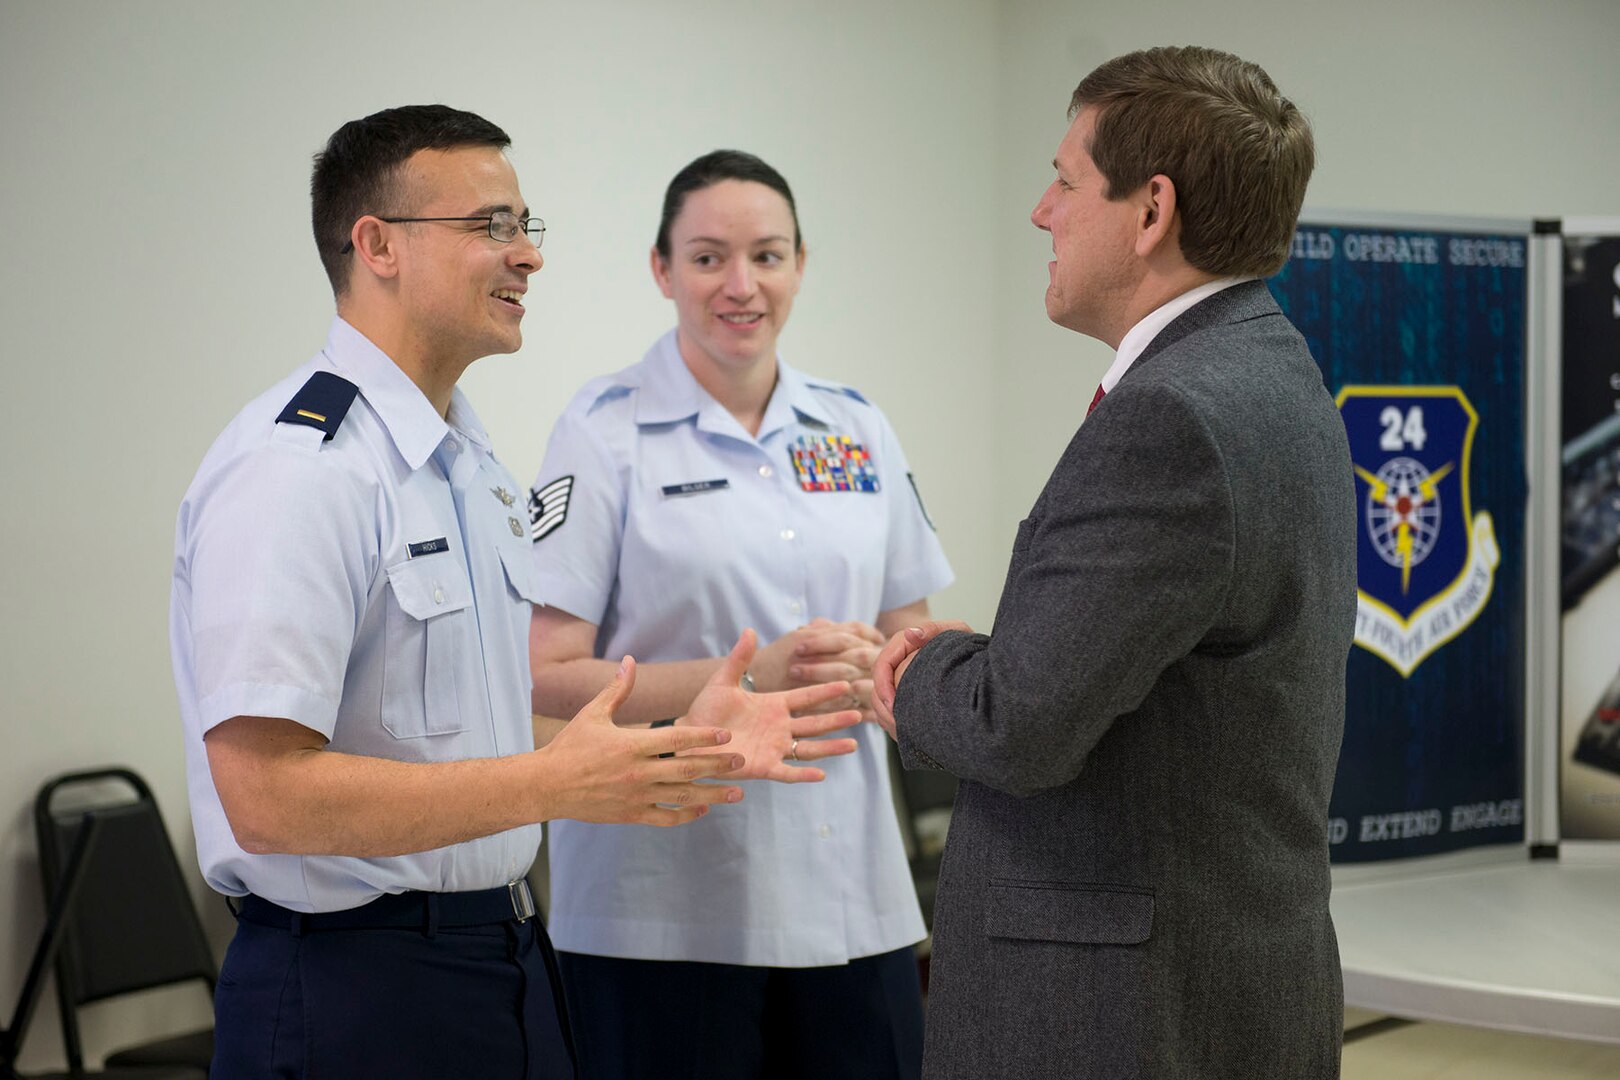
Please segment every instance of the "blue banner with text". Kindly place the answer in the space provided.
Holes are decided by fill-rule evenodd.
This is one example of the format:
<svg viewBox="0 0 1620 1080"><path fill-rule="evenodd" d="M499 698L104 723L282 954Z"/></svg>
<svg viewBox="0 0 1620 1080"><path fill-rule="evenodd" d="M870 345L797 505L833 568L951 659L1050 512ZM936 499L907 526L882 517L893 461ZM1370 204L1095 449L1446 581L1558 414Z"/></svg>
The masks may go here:
<svg viewBox="0 0 1620 1080"><path fill-rule="evenodd" d="M1331 808L1332 856L1338 863L1430 854L1480 844L1523 840L1525 685L1525 392L1528 242L1525 234L1483 235L1434 229L1348 227L1300 222L1288 263L1269 283L1282 308L1305 337L1344 418L1356 477L1359 597L1355 642L1348 662L1346 727Z"/></svg>

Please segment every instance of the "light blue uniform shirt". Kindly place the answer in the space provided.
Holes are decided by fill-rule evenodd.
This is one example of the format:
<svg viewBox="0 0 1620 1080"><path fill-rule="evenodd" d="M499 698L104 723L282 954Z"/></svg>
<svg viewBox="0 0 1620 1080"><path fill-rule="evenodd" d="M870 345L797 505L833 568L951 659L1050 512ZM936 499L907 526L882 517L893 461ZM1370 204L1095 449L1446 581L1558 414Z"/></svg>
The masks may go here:
<svg viewBox="0 0 1620 1080"><path fill-rule="evenodd" d="M778 381L756 439L691 377L670 332L636 366L586 385L555 427L530 503L538 599L599 626L596 655L613 659L629 652L645 663L723 656L746 626L767 643L816 617L873 622L879 613L915 602L951 582L952 574L908 474L899 443L882 413L850 389L805 376L779 361ZM553 898L550 931L558 949L616 957L790 967L834 965L920 941L925 934L891 801L885 734L874 725L859 725L857 753L826 762L827 781L817 784L747 783L745 800L675 830L555 822L550 841ZM803 491L789 447L831 435L844 436L871 455L878 491Z"/></svg>
<svg viewBox="0 0 1620 1080"><path fill-rule="evenodd" d="M171 651L184 728L189 795L201 869L210 887L232 896L251 892L299 912L343 910L392 891L465 891L493 887L524 875L536 852L541 830L535 825L417 854L374 858L249 854L236 844L214 787L202 736L234 715L288 718L327 737L330 751L416 762L440 762L507 755L533 750L527 641L532 572L521 488L492 454L487 435L459 389L453 393L448 424L392 360L342 319L334 319L325 350L238 414L207 453L179 510L171 600ZM357 385L360 392L331 441L317 428L275 422L277 416L314 372L331 371Z"/></svg>

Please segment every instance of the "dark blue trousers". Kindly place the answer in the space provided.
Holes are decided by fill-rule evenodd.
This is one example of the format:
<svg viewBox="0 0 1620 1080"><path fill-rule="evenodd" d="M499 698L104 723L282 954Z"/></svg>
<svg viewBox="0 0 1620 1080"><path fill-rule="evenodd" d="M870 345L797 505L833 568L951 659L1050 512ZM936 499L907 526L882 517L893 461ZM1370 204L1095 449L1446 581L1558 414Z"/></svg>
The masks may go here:
<svg viewBox="0 0 1620 1080"><path fill-rule="evenodd" d="M842 965L813 968L766 968L703 963L628 960L562 952L558 954L584 1080L916 1080L921 1074L923 1014L915 952L909 947Z"/></svg>
<svg viewBox="0 0 1620 1080"><path fill-rule="evenodd" d="M572 1080L576 1077L549 941L539 918L458 928L303 930L252 922L243 914L227 953L216 991L216 1047L211 1076L233 1080L342 1080L479 1077L494 1080Z"/></svg>

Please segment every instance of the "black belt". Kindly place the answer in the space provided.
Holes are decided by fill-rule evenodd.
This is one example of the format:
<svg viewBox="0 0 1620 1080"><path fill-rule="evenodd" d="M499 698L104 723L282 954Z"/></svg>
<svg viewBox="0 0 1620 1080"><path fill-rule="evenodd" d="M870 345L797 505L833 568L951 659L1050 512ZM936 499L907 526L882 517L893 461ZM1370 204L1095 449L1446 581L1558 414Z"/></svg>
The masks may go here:
<svg viewBox="0 0 1620 1080"><path fill-rule="evenodd" d="M383 895L359 907L340 911L312 913L296 912L252 894L241 897L238 917L260 925L289 929L294 935L312 931L395 928L420 930L431 935L438 928L478 926L526 920L535 916L536 909L526 880L520 879L505 885L480 891L439 893L414 891Z"/></svg>

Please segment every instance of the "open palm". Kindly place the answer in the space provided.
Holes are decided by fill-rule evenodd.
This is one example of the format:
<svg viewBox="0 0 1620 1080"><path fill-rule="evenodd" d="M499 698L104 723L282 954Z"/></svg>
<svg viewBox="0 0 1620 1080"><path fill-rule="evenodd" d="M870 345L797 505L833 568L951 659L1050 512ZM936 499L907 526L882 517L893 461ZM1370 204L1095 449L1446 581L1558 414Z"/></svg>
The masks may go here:
<svg viewBox="0 0 1620 1080"><path fill-rule="evenodd" d="M757 639L752 629L744 631L720 668L696 698L689 713L679 720L679 724L724 727L733 735L725 749L745 757L743 768L725 775L727 779L765 779L791 783L821 781L826 775L820 768L789 764L790 757L805 762L853 753L857 745L855 739L820 739L816 737L860 723L861 713L854 709L800 716L795 714L851 693L850 684L841 681L772 693L747 693L738 684L754 653Z"/></svg>

